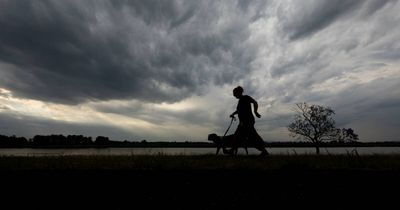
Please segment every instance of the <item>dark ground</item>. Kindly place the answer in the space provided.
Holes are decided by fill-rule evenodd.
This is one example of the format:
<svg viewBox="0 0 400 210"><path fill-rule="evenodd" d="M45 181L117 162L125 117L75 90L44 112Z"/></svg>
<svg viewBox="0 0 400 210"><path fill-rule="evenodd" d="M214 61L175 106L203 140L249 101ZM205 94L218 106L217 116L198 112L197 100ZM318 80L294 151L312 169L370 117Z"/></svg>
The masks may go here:
<svg viewBox="0 0 400 210"><path fill-rule="evenodd" d="M2 206L11 206L6 209L58 209L62 208L75 209L151 209L156 208L171 209L279 209L271 206L303 208L328 209L347 209L364 206L368 207L377 206L381 209L387 209L399 201L400 181L400 171L344 170L308 170L297 169L293 170L259 171L223 170L165 170L161 171L141 170L34 170L0 171Z"/></svg>

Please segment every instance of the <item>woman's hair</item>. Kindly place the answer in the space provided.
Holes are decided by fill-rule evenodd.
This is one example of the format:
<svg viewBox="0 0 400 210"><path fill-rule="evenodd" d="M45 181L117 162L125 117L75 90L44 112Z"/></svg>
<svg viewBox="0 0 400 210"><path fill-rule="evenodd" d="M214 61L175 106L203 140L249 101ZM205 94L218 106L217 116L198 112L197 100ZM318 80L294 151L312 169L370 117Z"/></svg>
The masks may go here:
<svg viewBox="0 0 400 210"><path fill-rule="evenodd" d="M237 87L233 89L234 94L235 93L239 93L242 94L244 91L242 87L241 86L237 86Z"/></svg>

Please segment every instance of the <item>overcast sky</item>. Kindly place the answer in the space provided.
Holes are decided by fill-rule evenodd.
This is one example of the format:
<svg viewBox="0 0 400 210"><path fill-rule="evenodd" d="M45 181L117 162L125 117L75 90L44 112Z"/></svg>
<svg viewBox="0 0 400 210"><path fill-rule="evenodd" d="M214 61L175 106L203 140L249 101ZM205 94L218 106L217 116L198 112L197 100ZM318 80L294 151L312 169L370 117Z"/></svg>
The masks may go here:
<svg viewBox="0 0 400 210"><path fill-rule="evenodd" d="M205 141L209 132L223 135L230 122L229 116L236 108L237 100L232 95L232 89L239 85L259 103L259 112L263 117L256 120L256 128L265 141L293 141L285 127L293 120L293 107L299 102L328 106L336 111L335 120L338 127L353 128L362 141L400 140L400 1L392 0L268 0L263 1L251 0L182 0L178 1L136 0L102 1L62 0L46 1L0 0L0 134L32 137L36 134L80 134L94 137L104 135L116 140L183 141Z"/></svg>

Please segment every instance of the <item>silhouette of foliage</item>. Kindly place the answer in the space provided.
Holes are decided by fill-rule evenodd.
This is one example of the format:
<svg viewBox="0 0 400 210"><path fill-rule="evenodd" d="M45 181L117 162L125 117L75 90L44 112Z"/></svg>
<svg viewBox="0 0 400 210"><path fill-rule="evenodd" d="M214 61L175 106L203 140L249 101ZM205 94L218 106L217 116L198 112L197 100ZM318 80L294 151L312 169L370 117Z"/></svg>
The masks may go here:
<svg viewBox="0 0 400 210"><path fill-rule="evenodd" d="M57 146L61 146L82 145L91 145L93 142L91 137L86 137L82 135L69 135L66 137L62 135L46 135L48 136L40 135L36 135L32 140L32 145L35 146L50 146L48 145Z"/></svg>
<svg viewBox="0 0 400 210"><path fill-rule="evenodd" d="M16 137L15 135L11 136L0 135L0 146L3 147L24 147L28 145L28 140L24 137Z"/></svg>
<svg viewBox="0 0 400 210"><path fill-rule="evenodd" d="M107 137L102 136L98 136L95 141L94 143L98 145L100 145L109 144L110 142L109 138Z"/></svg>
<svg viewBox="0 0 400 210"><path fill-rule="evenodd" d="M358 135L353 132L355 131L351 128L345 129L347 128L343 128L341 129L337 129L336 139L335 140L339 142L351 142L359 140Z"/></svg>
<svg viewBox="0 0 400 210"><path fill-rule="evenodd" d="M0 135L0 147L5 148L35 147L43 147L47 148L52 147L61 148L76 147L74 148L85 147L136 147L201 147L213 147L212 143L206 142L191 142L187 141L183 142L149 142L146 140L136 141L127 141L129 140L120 141L110 140L109 137L101 136L96 137L94 142L91 137L87 137L82 135L70 135L66 136L62 135L56 135L36 135L31 139L27 140L25 137L21 137Z"/></svg>

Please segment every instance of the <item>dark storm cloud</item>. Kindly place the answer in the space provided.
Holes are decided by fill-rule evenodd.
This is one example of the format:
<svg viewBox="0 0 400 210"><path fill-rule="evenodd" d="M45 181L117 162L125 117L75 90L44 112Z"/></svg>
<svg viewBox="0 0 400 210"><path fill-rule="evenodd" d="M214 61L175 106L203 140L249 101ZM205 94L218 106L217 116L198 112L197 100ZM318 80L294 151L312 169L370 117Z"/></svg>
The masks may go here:
<svg viewBox="0 0 400 210"><path fill-rule="evenodd" d="M334 95L331 94L328 98L326 93L323 101L328 104L332 104L333 107L338 107L338 114L341 113L341 121L338 123L344 124L349 123L357 119L361 119L373 113L380 112L385 112L394 108L398 108L400 103L400 91L398 87L400 87L400 81L396 78L386 78L384 79L377 79L365 84L355 84Z"/></svg>
<svg viewBox="0 0 400 210"><path fill-rule="evenodd" d="M376 12L383 8L386 4L391 2L395 2L398 0L371 0L367 2L365 8L365 15L368 16L372 15Z"/></svg>
<svg viewBox="0 0 400 210"><path fill-rule="evenodd" d="M289 14L291 17L286 17L286 14L282 14L283 26L283 30L289 37L292 40L300 39L311 35L327 27L332 23L341 18L345 18L349 14L353 14L362 7L365 6L364 12L364 16L369 16L371 15L380 9L386 4L393 0L375 0L365 1L343 0L324 0L320 1L302 1L296 2L297 4L294 13Z"/></svg>
<svg viewBox="0 0 400 210"><path fill-rule="evenodd" d="M292 102L299 99L317 101L323 99L327 93L314 92L308 95L304 93L313 87L333 78L344 78L347 73L351 72L355 73L373 69L378 69L400 59L398 46L394 44L397 40L396 34L398 33L396 28L398 17L391 15L394 1L345 1L302 1L294 5L293 11L282 16L280 24L288 36L294 35L299 40L293 40L282 45L282 50L274 60L268 73L272 78L282 80L275 86L280 86L274 90L280 95L283 103ZM300 39L306 37L310 39Z"/></svg>
<svg viewBox="0 0 400 210"><path fill-rule="evenodd" d="M322 54L322 50L320 49L314 49L311 51L298 55L293 55L289 57L283 57L276 59L271 69L271 77L276 78L282 77L283 75L288 74L295 72L299 70L299 68L303 68L308 69L308 71L316 73L319 70L323 67L327 65L327 61L323 59L321 59Z"/></svg>
<svg viewBox="0 0 400 210"><path fill-rule="evenodd" d="M244 43L249 37L248 22L252 15L246 15L242 9L247 7L244 1L231 8L225 9L222 3L211 1L190 1L186 2L170 1L16 1L0 1L0 61L10 67L1 69L0 86L12 91L14 96L30 98L61 103L75 104L89 100L127 99L133 98L153 102L174 102L194 94L201 94L202 87L213 83L220 85L234 81L250 71L249 64L254 58L255 50L246 48Z"/></svg>

